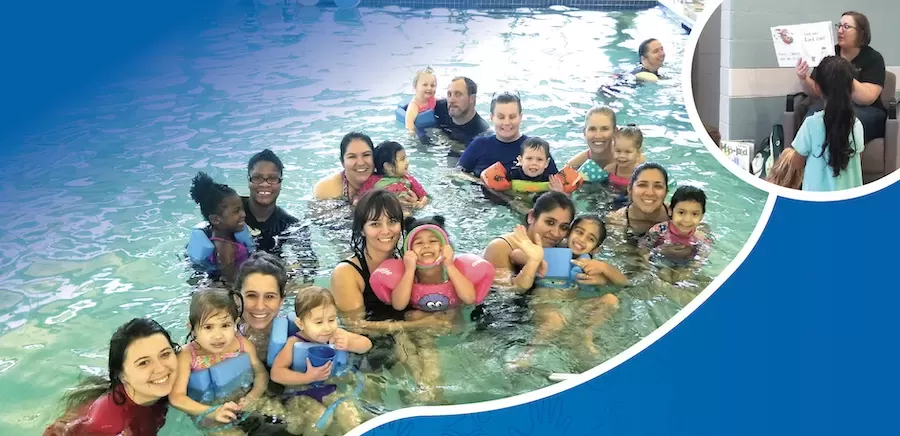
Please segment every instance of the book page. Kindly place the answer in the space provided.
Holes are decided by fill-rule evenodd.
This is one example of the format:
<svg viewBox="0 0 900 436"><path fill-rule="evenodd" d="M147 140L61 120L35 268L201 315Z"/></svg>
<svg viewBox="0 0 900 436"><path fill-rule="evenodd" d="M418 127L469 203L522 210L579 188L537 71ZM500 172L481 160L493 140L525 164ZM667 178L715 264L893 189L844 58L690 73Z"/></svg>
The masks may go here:
<svg viewBox="0 0 900 436"><path fill-rule="evenodd" d="M835 55L833 32L833 22L822 22L771 27L772 36L779 67L795 67L799 59L804 59L811 68L817 67L824 57Z"/></svg>

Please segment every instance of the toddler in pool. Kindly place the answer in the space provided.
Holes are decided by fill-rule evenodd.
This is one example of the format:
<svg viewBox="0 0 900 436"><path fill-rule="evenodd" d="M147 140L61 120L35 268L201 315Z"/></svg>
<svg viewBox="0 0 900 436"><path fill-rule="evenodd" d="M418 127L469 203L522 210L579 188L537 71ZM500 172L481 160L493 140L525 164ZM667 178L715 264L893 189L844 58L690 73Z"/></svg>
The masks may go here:
<svg viewBox="0 0 900 436"><path fill-rule="evenodd" d="M615 141L612 146L613 152L613 161L603 169L608 173L608 180L610 185L614 188L622 190L626 189L630 181L635 168L642 155L641 146L642 148L643 136L641 130L633 124L629 124L628 126L618 130L615 135Z"/></svg>
<svg viewBox="0 0 900 436"><path fill-rule="evenodd" d="M698 228L705 214L706 198L705 194L701 189L691 186L680 186L673 194L670 205L671 214L669 221L654 225L639 241L639 248L645 259L649 261L651 255L656 255L664 259L672 267L661 273L660 278L675 283L680 275L676 269L686 268L690 269L694 268L707 258L710 250L711 240L708 234L703 230Z"/></svg>
<svg viewBox="0 0 900 436"><path fill-rule="evenodd" d="M235 235L245 230L245 214L241 198L236 191L227 185L217 183L206 173L200 172L193 178L190 192L192 198L200 207L201 213L209 224L203 231L214 246L214 250L208 259L192 259L195 264L201 264L222 276L229 281L235 279L238 268L248 257L255 247L249 246L237 240Z"/></svg>
<svg viewBox="0 0 900 436"><path fill-rule="evenodd" d="M373 159L375 168L374 174L370 176L360 188L359 192L360 196L365 193L374 189L385 189L399 196L404 196L415 201L414 209L419 209L425 207L429 201L427 193L422 186L409 172L409 163L404 147L398 143L393 141L384 141L375 148ZM409 215L412 210L404 210L404 215Z"/></svg>
<svg viewBox="0 0 900 436"><path fill-rule="evenodd" d="M254 346L236 331L236 325L240 314L235 298L239 296L223 289L203 289L195 292L192 296L189 313L189 343L178 353L178 372L169 400L172 406L196 418L206 431L219 435L244 435L243 431L235 427L216 431L215 427L235 422L239 413L246 413L267 390L268 374L263 363L259 360ZM199 379L211 377L206 371L224 364L238 368L229 384L230 392L219 392L220 387L215 390L190 391L194 378ZM233 359L242 359L243 362L227 362Z"/></svg>
<svg viewBox="0 0 900 436"><path fill-rule="evenodd" d="M433 110L436 105L436 99L435 95L436 89L436 77L433 70L428 66L423 70L418 71L414 77L413 84L415 95L408 105L406 111L405 127L410 131L416 133L415 120L419 114L428 110Z"/></svg>
<svg viewBox="0 0 900 436"><path fill-rule="evenodd" d="M300 332L289 338L283 348L272 363L271 380L285 386L287 395L291 396L286 405L288 411L294 418L289 423L288 431L294 434L314 434L330 427L332 418L328 417L321 430L315 426L325 413L327 407L339 400L343 395L338 390L337 380L332 380L332 361L320 367L313 367L307 357L305 373L292 370L294 344L301 342L321 344L331 344L335 350L359 354L367 353L372 347L372 341L364 336L344 330L338 326L336 304L333 296L329 290L318 286L313 286L300 290L296 298L294 308L295 316L294 321ZM342 429L341 435L362 423L362 416L352 398L345 398L334 409L334 418Z"/></svg>

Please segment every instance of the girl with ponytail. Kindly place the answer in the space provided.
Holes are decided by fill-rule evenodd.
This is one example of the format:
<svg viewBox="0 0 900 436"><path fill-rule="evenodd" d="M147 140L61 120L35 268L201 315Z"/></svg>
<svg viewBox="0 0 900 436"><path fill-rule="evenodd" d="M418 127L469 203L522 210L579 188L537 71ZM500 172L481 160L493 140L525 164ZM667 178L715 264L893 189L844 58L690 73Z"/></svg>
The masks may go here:
<svg viewBox="0 0 900 436"><path fill-rule="evenodd" d="M855 116L852 98L853 75L852 64L839 56L830 56L823 59L817 69L815 80L816 91L823 96L825 103L824 109L816 112L805 120L798 130L792 146L797 151L794 160L794 168L804 168L802 189L806 191L836 191L863 186L860 154L864 151L864 132L862 122Z"/></svg>

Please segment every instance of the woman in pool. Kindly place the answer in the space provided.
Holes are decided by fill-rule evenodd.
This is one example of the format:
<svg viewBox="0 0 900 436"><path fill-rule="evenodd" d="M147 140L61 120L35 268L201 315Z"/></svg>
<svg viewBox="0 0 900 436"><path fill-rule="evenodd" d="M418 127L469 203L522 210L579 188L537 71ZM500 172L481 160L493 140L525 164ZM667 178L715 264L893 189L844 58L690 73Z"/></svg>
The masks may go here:
<svg viewBox="0 0 900 436"><path fill-rule="evenodd" d="M374 152L374 144L369 136L360 132L350 132L343 136L340 146L340 157L343 170L338 173L322 178L314 187L314 197L318 200L340 199L352 203L364 182L372 175L374 168L373 156Z"/></svg>
<svg viewBox="0 0 900 436"><path fill-rule="evenodd" d="M583 347L590 352L595 354L600 353L593 341L596 328L605 322L618 308L619 300L615 295L599 288L579 286L575 283L568 283L563 286L546 284L540 278L536 281L531 306L535 313L536 329L533 344L542 344L561 340L559 333L571 320L582 324L580 329ZM628 284L628 280L619 269L599 260L593 259L608 234L602 219L595 215L583 215L574 220L564 245L571 250L572 265L582 268L581 278L588 276L597 276L594 281L596 286L604 286L608 284L623 286ZM523 366L536 349L531 346L516 362L515 366ZM518 260L524 255L520 250L514 250L512 257ZM589 290L593 294L587 298L579 295L582 290Z"/></svg>
<svg viewBox="0 0 900 436"><path fill-rule="evenodd" d="M668 173L660 164L650 162L641 164L635 169L627 189L628 205L607 215L606 219L608 225L625 229L626 233L635 236L643 236L652 226L669 220L669 209L665 202L668 191Z"/></svg>
<svg viewBox="0 0 900 436"><path fill-rule="evenodd" d="M239 329L245 338L253 344L258 356L267 356L273 321L278 314L286 295L287 273L283 263L275 256L266 252L255 252L240 268L236 285L243 299L242 315L239 324Z"/></svg>
<svg viewBox="0 0 900 436"><path fill-rule="evenodd" d="M354 210L351 231L351 249L353 254L350 258L340 261L333 271L330 284L340 316L347 329L370 337L382 336L394 340L394 350L399 361L408 365L426 393L435 392L422 380L437 380L440 374L433 374L434 365L424 365L407 332L423 329L442 331L452 328L454 320L450 311L444 316L437 315L409 321L404 320L406 310L396 310L389 304L382 302L373 291L370 282L371 272L389 258L400 258L398 243L402 232L403 208L395 195L383 189L376 189L363 195ZM376 340L375 349L381 348Z"/></svg>
<svg viewBox="0 0 900 436"><path fill-rule="evenodd" d="M152 319L135 318L117 329L110 340L108 363L109 378L90 377L77 389L65 395L65 413L45 430L43 436L101 436L106 435L155 436L165 423L168 406L167 398L171 391L176 377L178 345L172 341L168 332Z"/></svg>
<svg viewBox="0 0 900 436"><path fill-rule="evenodd" d="M568 161L567 165L578 170L586 182L600 182L606 178L606 172L602 169L614 162L613 153L613 145L615 136L618 130L616 122L616 113L609 106L599 106L589 110L586 115L583 130L583 134L587 144L587 149L577 154ZM637 159L638 165L646 160L642 153Z"/></svg>

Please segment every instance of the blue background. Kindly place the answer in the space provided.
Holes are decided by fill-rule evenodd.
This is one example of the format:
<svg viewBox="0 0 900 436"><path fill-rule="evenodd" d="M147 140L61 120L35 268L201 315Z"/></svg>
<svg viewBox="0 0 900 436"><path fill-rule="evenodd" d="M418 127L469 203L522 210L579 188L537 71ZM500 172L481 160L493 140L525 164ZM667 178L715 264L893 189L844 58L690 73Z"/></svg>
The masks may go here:
<svg viewBox="0 0 900 436"><path fill-rule="evenodd" d="M900 200L900 187L894 186L860 199L828 203L810 203L779 199L759 243L733 276L687 319L643 352L591 382L538 402L513 408L466 416L410 418L378 428L370 434L518 435L531 434L697 435L714 434L896 434L898 371L896 323L898 299L896 248L891 234ZM157 0L144 2L74 1L67 2L45 1L3 5L2 45L2 153L10 165L26 144L20 133L50 120L55 110L109 79L162 42L189 37L198 24L214 17L222 2ZM0 172L2 183L15 183Z"/></svg>

